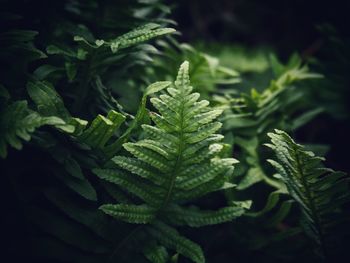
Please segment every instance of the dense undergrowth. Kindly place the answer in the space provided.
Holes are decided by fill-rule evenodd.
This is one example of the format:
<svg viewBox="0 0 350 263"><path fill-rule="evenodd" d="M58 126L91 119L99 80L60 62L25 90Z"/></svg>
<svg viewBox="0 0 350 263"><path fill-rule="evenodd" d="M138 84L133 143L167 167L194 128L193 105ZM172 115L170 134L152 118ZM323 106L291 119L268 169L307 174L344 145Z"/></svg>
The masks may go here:
<svg viewBox="0 0 350 263"><path fill-rule="evenodd" d="M322 28L328 39L322 58L306 58L292 53L288 62L281 62L271 47L252 49L230 44L182 43L175 23L171 18L171 8L161 1L101 1L60 1L40 3L41 9L30 8L30 1L3 1L6 8L2 11L0 41L1 76L0 85L0 145L5 253L13 262L146 262L250 262L259 257L259 262L315 262L336 260L345 255L349 237L349 175L326 168L321 157L327 154L329 146L314 140L304 141L304 147L290 137L306 129L321 116L334 120L348 120L345 98L347 83L345 73L350 60L345 40L339 40L331 27Z"/></svg>

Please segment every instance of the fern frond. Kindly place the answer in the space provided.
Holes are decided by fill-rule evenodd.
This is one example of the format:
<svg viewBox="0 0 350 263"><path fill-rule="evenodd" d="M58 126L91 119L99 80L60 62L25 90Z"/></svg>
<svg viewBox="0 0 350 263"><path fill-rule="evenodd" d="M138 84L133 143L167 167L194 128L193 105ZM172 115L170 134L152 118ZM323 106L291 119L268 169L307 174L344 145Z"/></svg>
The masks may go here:
<svg viewBox="0 0 350 263"><path fill-rule="evenodd" d="M176 31L175 29L171 28L161 28L159 24L152 23L148 23L148 24L138 27L129 32L109 41L105 40L96 40L95 43L91 43L84 38L80 36L75 36L74 39L75 41L82 42L88 46L94 48L98 48L102 46L109 47L113 53L115 53L122 49L133 46L159 36L172 33Z"/></svg>
<svg viewBox="0 0 350 263"><path fill-rule="evenodd" d="M53 116L48 117L44 117L40 115L36 112L29 109L27 101L17 101L7 106L1 113L0 120L0 156L4 159L7 155L7 144L18 150L22 149L23 145L21 140L28 141L31 139L31 134L38 128L44 125L51 125L59 127L66 125L65 121L57 117Z"/></svg>
<svg viewBox="0 0 350 263"><path fill-rule="evenodd" d="M145 138L136 142L128 142L123 144L124 148L132 157L116 156L111 160L124 171L113 169L95 169L94 173L100 177L116 184L135 195L147 204L134 206L123 205L107 206L115 210L102 210L121 220L136 224L145 223L151 224L153 236L164 246L173 249L196 262L204 262L204 258L199 247L188 240L179 236L169 225L187 225L197 227L227 222L243 214L247 208L237 204L214 211L204 211L194 208L189 208L180 206L208 193L220 190L226 187L233 170L233 164L237 162L234 158L221 158L220 155L224 146L218 142L224 137L215 133L221 128L221 123L214 121L223 111L210 108L207 101L198 101L200 96L197 92L193 94L188 73L189 67L188 62L184 62L180 67L176 80L173 86L167 88L165 94L150 99L152 104L158 112L151 112L150 115L155 125L141 125L145 133ZM160 89L169 86L168 82L160 85ZM155 223L153 219L163 221Z"/></svg>
<svg viewBox="0 0 350 263"><path fill-rule="evenodd" d="M137 174L141 172L145 179L145 169L146 165L153 168L147 170L147 177L152 179L152 183L158 177L163 179L158 180L162 187L167 190L165 196L163 196L164 203L164 207L171 202L173 191L186 191L190 189L195 188L225 174L225 172L231 169L235 159L227 159L213 158L221 149L220 145L210 143L215 140L216 142L220 137L213 134L221 127L221 123L211 121L222 112L219 110L213 110L208 107L206 103L197 102L199 95L198 93L191 93L192 89L188 74L188 64L186 61L180 68L174 87L167 88L168 95L163 95L158 98L152 98L151 102L161 115L158 115L158 120L162 117L162 123L155 121L156 127L148 125L143 125L143 128L148 136L147 139L134 143L127 143L123 145L126 150L132 154L134 158L127 159L129 164L133 161L133 167L122 162L123 157L115 157L114 159L122 168L128 166L127 170L131 170ZM197 164L201 169L206 172L200 175L194 171L188 174L183 174L183 171L190 168L193 163ZM193 114L192 107L198 114ZM197 124L193 130L193 123ZM139 167L143 167L142 172ZM157 116L152 113L151 116ZM161 100L165 97L165 101Z"/></svg>
<svg viewBox="0 0 350 263"><path fill-rule="evenodd" d="M303 215L303 227L306 234L315 241L315 242L321 249L324 256L328 254L329 245L328 238L331 233L331 227L341 220L337 215L342 205L350 200L350 196L348 188L349 178L345 177L344 173L331 170L322 166L323 158L314 155L314 153L305 150L303 146L298 144L286 133L276 129L274 133L267 133L271 140L271 144L266 145L274 150L278 161L268 160L276 169L280 177L286 185L289 193L299 205Z"/></svg>

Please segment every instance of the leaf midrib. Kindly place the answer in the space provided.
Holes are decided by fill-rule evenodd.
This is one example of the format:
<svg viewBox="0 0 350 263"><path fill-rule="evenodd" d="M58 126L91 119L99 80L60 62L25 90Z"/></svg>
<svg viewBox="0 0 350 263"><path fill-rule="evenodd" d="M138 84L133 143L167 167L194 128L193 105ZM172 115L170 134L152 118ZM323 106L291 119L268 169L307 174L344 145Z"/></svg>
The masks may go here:
<svg viewBox="0 0 350 263"><path fill-rule="evenodd" d="M169 183L163 204L162 204L160 209L163 209L168 204L172 194L174 187L179 168L181 165L183 156L184 146L185 146L184 139L184 126L183 128L184 122L184 105L185 103L184 98L182 93L181 95L181 99L180 120L180 132L178 137L180 142L179 147L178 155L171 174L170 177Z"/></svg>

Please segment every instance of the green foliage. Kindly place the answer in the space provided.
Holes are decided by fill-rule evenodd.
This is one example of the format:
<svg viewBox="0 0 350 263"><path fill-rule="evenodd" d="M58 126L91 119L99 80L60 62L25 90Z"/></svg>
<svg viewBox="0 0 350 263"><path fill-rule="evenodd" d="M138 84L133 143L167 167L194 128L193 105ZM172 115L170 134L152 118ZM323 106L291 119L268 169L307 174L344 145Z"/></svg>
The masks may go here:
<svg viewBox="0 0 350 263"><path fill-rule="evenodd" d="M265 134L272 128L282 128L288 130L295 130L304 125L322 112L322 108L318 108L308 109L307 102L303 105L302 100L305 94L298 82L322 77L317 74L309 72L307 66L303 65L299 57L295 55L290 58L287 65L280 64L273 55L271 58L271 65L276 77L267 88L260 92L255 89L251 89L250 93L244 93L240 96L217 96L214 98L220 106L226 109L222 120L224 124L223 130L231 134L234 144L242 150L241 160L242 169L247 169L244 176L238 184L238 188L245 189L261 181L281 190L280 184L267 176L264 171L262 164L264 160L260 153L260 147L266 140ZM296 115L304 108L306 112Z"/></svg>
<svg viewBox="0 0 350 263"><path fill-rule="evenodd" d="M111 110L106 117L99 115L92 121L89 127L82 131L78 138L78 140L88 145L93 148L103 148L107 142L112 136L119 127L124 121L125 117L121 114L112 110Z"/></svg>
<svg viewBox="0 0 350 263"><path fill-rule="evenodd" d="M244 192L240 195L254 200L252 210L245 215L249 218L247 224L251 227L246 227L252 236L249 241L243 244L253 250L265 248L278 243L300 233L299 227L289 229L289 220L295 208L288 195L287 187L278 179L271 176L270 168L265 163L265 158L272 158L261 146L268 141L266 133L275 128L284 129L290 131L294 131L302 127L323 112L323 107L316 108L310 104L309 91L307 84L322 80L321 76L310 72L298 56L293 55L285 66L277 60L275 56L270 55L270 67L261 72L240 75L242 79L241 95L235 88L221 94L214 95L213 99L219 107L225 109L221 120L224 124L223 129L226 136L226 142L230 143L237 153L237 157L240 161L234 172L233 182L237 184L237 189ZM263 79L271 75L275 77L266 88L261 88L264 83ZM236 193L227 192L227 199L234 200L238 197ZM273 235L277 236L268 240L263 238L268 230ZM287 230L277 230L278 234L272 230L286 224ZM250 92L246 92L247 85L254 85ZM264 189L263 193L256 194L255 189ZM260 227L256 227L257 222L262 223ZM261 238L257 233L261 232ZM244 79L249 77L248 82Z"/></svg>
<svg viewBox="0 0 350 263"><path fill-rule="evenodd" d="M23 145L21 140L29 141L31 139L31 135L35 130L35 129L44 125L53 125L57 127L65 127L65 123L62 119L55 117L44 117L40 116L37 112L33 112L28 108L27 101L17 101L7 106L1 113L0 130L1 134L0 145L0 156L4 159L7 155L7 143L13 147L18 150L22 149Z"/></svg>
<svg viewBox="0 0 350 263"><path fill-rule="evenodd" d="M257 89L252 89L249 94L242 94L242 97L234 98L216 97L217 102L230 107L230 112L225 117L225 129L230 130L237 130L237 132L247 135L256 130L257 135L263 133L272 126L275 126L288 120L286 116L283 116L287 114L291 116L297 109L295 104L299 101L303 95L303 91L294 86L295 83L308 79L320 78L320 74L310 73L307 66L303 66L302 62L298 56L294 54L286 66L278 62L275 57L271 57L272 68L275 73L276 79L271 81L270 85L260 93ZM304 124L320 111L320 108L310 116L306 117L305 115L301 116L291 124L291 128L295 129ZM277 115L276 119L271 118L272 115ZM282 116L277 116L278 112ZM274 120L273 124L269 123Z"/></svg>
<svg viewBox="0 0 350 263"><path fill-rule="evenodd" d="M208 106L209 102L205 100L198 101L200 93L192 93L189 77L189 62L184 62L180 68L174 86L167 89L167 93L151 99L153 105L160 113L150 112L151 119L155 122L155 126L147 125L142 126L145 133L145 139L132 143L126 143L122 146L134 157L116 156L111 160L125 171L114 169L95 169L94 172L101 178L118 185L139 198L144 203L140 205L126 204L107 204L100 207L104 212L120 220L130 223L152 225L152 233L157 230L164 234L154 234L163 246L173 249L196 262L204 262L204 257L201 249L190 241L178 235L176 231L163 224L180 225L187 225L193 227L197 227L227 222L243 214L245 210L243 206L234 205L214 211L204 211L182 205L207 194L219 190L225 183L229 182L236 160L231 158L219 158L223 146L217 142L223 137L214 133L221 127L221 123L213 121L221 114L221 110L213 109ZM165 223L153 223L157 219Z"/></svg>
<svg viewBox="0 0 350 263"><path fill-rule="evenodd" d="M317 253L330 260L342 258L349 238L347 176L322 167L321 159L312 155L307 149L322 155L330 149L329 163L335 167L344 165L338 159L347 157L337 153L337 148L319 144L325 140L317 138L321 131L333 140L341 129L322 128L323 117L346 119L346 71L348 67L346 41L340 40L328 26L328 39L321 53L327 59L293 55L286 63L280 62L271 47L256 48L219 43L183 44L173 28L176 23L169 18L172 6L159 0L83 1L3 1L2 3L0 42L1 75L0 86L0 156L5 214L1 223L5 247L4 259L9 254L12 261L47 262L158 262L248 262L252 261L273 262L318 261L311 248L318 247ZM282 129L306 141L305 150L283 132L272 133L272 148L276 151L278 176L266 160L273 156L264 146L272 129Z"/></svg>
<svg viewBox="0 0 350 263"><path fill-rule="evenodd" d="M79 111L86 99L91 98L91 94L97 95L97 99L102 99L110 105L109 109L120 106L109 94L99 77L115 73L115 69L109 65L113 64L115 68L118 65L126 70L133 65L143 65L151 60L147 53L155 51L153 46L146 45L139 44L151 39L157 37L174 32L175 30L171 28L163 28L159 25L154 23L150 23L133 29L129 32L122 35L111 40L105 40L97 39L92 43L87 39L82 36L74 36L74 40L79 44L78 48L71 48L68 50L63 50L57 46L51 45L46 49L49 54L63 56L64 58L64 65L60 65L62 71L64 67L71 85L78 84L75 102L73 109L75 111ZM40 78L47 77L43 73L46 69L40 68L36 71ZM126 52L126 48L132 49ZM52 72L49 67L48 73Z"/></svg>
<svg viewBox="0 0 350 263"><path fill-rule="evenodd" d="M165 82L145 88L149 82L142 78L145 64L151 61L150 54L155 54L158 50L148 42L154 38L174 32L174 30L165 26L170 22L163 18L168 11L163 4L157 2L141 3L137 1L125 1L124 7L115 9L114 3L98 3L98 9L93 0L85 3L76 1L54 5L54 10L47 10L46 15L55 19L48 21L39 14L35 23L27 27L37 28L40 23L40 32L13 29L23 18L14 14L6 15L0 17L8 27L8 32L0 33L1 43L0 57L3 65L17 65L4 68L4 77L0 82L7 88L1 87L1 127L1 156L6 157L7 144L17 149L23 148L20 140L29 141L31 145L24 151L34 151L35 158L32 165L37 167L37 171L31 175L31 181L40 183L24 183L21 167L31 173L31 165L22 160L23 166L12 165L13 158L17 158L19 154L14 152L8 156L6 160L12 171L11 180L16 187L15 198L20 198L25 210L30 202L36 206L24 214L23 222L31 222L36 226L33 240L26 240L30 245L28 249L35 260L57 260L81 262L104 262L110 257L114 257L112 246L126 235L128 230L109 222L108 218L96 208L99 196L110 197L109 193L91 174L90 170L107 161L119 151L123 143L137 134L139 126L146 121L146 100L148 96L164 87ZM125 90L136 95L134 99L128 101L122 106L116 99ZM34 43L35 37L39 40L41 52ZM54 128L39 128L45 125L53 126ZM136 116L132 115L134 109L139 111ZM129 114L124 110L123 106L128 110L132 109ZM47 203L55 210L47 209ZM26 185L25 190L17 191ZM72 18L67 20L67 13ZM94 27L89 21L94 21ZM79 242L80 237L85 241ZM114 191L113 196L119 193ZM140 78L130 77L136 75Z"/></svg>
<svg viewBox="0 0 350 263"><path fill-rule="evenodd" d="M172 33L176 30L172 28L160 28L160 25L154 23L150 23L145 25L138 27L129 32L109 41L101 40L100 39L96 40L94 44L90 43L82 37L78 36L74 37L74 41L81 41L93 48L108 47L111 49L112 53L117 53L121 49L127 48L148 40L162 35Z"/></svg>
<svg viewBox="0 0 350 263"><path fill-rule="evenodd" d="M334 234L333 230L336 223L342 222L343 218L340 209L342 205L350 200L349 189L349 179L344 173L331 170L322 166L323 158L316 156L311 152L306 150L303 146L298 144L286 133L276 129L275 132L267 134L271 139L271 144L265 144L275 152L278 161L268 160L276 169L278 173L278 177L287 185L288 192L298 204L303 214L302 225L306 234L319 246L320 252L323 257L329 256L329 250L332 246L328 236Z"/></svg>

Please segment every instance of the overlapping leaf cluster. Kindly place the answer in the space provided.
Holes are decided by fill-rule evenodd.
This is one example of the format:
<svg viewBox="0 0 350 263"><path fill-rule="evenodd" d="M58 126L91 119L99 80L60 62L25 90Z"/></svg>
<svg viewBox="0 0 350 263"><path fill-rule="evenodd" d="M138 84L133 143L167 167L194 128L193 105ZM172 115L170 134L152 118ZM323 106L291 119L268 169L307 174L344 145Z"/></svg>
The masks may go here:
<svg viewBox="0 0 350 263"><path fill-rule="evenodd" d="M282 65L273 55L270 59L271 66L277 79L270 80L270 85L265 89L260 92L255 88L251 89L250 93L242 93L240 97L234 96L217 96L214 98L225 110L222 120L224 124L223 129L227 134L231 136L233 142L240 150L240 157L241 165L237 171L237 175L242 174L243 176L238 184L238 189L246 189L261 181L275 188L281 193L284 192L283 186L271 177L267 176L264 167L265 156L262 154L261 145L266 142L266 133L273 128L278 128L286 130L296 130L310 121L322 112L323 108L311 108L304 99L306 92L302 85L304 81L318 79L321 75L310 72L307 66L302 64L301 58L294 54L286 65ZM299 113L302 109L307 112Z"/></svg>
<svg viewBox="0 0 350 263"><path fill-rule="evenodd" d="M327 79L309 70L303 58L293 55L286 65L279 62L275 56L267 56L265 48L255 50L219 43L207 49L207 43L192 46L168 35L175 32L171 25L177 24L168 18L171 8L160 0L85 1L3 1L4 12L0 12L0 163L6 201L4 211L6 243L13 261L26 259L38 262L237 262L256 260L256 254L261 261L294 262L299 259L312 261L315 257L310 247L317 247L317 254L329 260L340 256L349 237L345 209L348 198L346 175L322 167L321 159L304 149L316 149L322 156L326 148L324 145L297 145L284 131L269 133L278 161L271 161L277 167L278 176L266 161L272 154L264 146L268 139L267 133L277 128L293 133L321 114L331 113L334 118L346 118L346 108L338 97L346 93L346 45L331 37L337 43L326 64L318 61L316 67Z"/></svg>

